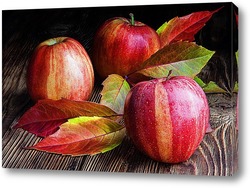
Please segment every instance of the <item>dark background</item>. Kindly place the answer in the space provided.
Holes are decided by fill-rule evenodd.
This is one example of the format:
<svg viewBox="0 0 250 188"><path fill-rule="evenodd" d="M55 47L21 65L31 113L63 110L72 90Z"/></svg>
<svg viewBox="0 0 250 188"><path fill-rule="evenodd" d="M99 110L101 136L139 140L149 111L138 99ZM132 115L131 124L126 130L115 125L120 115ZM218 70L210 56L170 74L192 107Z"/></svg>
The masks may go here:
<svg viewBox="0 0 250 188"><path fill-rule="evenodd" d="M19 10L10 10L3 11L3 46L5 46L6 42L11 35L18 30L26 32L24 39L28 40L32 37L37 38L40 42L52 37L65 36L70 36L80 41L89 52L91 47L89 43L92 41L94 34L97 29L103 22L109 18L117 16L128 17L130 12L134 13L135 19L144 23L150 26L156 30L165 22L177 16L181 17L196 11L212 11L217 9L223 7L220 11L216 13L203 30L207 32L201 36L203 42L202 45L213 50L224 48L229 45L231 45L231 31L235 31L234 45L237 49L237 27L235 24L234 12L237 13L237 8L230 3L205 3L201 4L189 4L167 5L154 5L132 6L104 7L74 8L52 9Z"/></svg>
<svg viewBox="0 0 250 188"><path fill-rule="evenodd" d="M15 32L20 31L23 33L22 40L34 40L37 45L41 42L52 37L65 36L72 37L80 41L91 57L91 48L94 35L97 29L106 19L117 16L128 17L130 12L134 13L135 19L148 25L157 30L164 22L169 20L176 16L184 16L193 12L206 10L211 11L223 7L219 12L215 13L213 17L208 21L206 25L196 36L196 42L209 49L217 52L212 60L213 62L208 65L201 76L205 82L212 80L216 82L224 89L230 92L233 90L234 83L237 79L237 69L234 56L233 58L231 53L237 51L238 47L238 34L237 25L235 22L235 14L239 10L230 3L205 3L201 4L189 4L167 5L155 5L133 6L103 7L75 8L51 9L21 10L17 10L3 11L3 51L8 44L8 40ZM213 71L213 75L209 74Z"/></svg>

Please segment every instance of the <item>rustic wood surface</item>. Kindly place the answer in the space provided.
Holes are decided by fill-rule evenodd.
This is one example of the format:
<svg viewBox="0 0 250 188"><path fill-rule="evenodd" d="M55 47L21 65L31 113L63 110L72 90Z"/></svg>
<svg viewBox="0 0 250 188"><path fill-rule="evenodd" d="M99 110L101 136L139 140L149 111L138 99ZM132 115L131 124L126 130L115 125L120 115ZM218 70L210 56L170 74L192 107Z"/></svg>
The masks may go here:
<svg viewBox="0 0 250 188"><path fill-rule="evenodd" d="M17 12L14 16L5 14L3 18L9 18L4 20L3 25L4 29L3 34L2 96L2 167L7 168L38 169L93 171L117 172L155 173L176 174L202 175L231 176L238 170L238 132L235 127L236 121L236 103L237 93L231 96L224 94L207 94L210 107L210 121L213 131L205 135L204 139L198 148L188 161L178 164L167 164L154 161L144 155L137 150L130 141L128 137L125 138L121 145L111 151L105 153L92 156L81 156L77 157L65 156L38 151L24 149L24 147L33 145L38 142L40 138L21 129L12 129L24 112L31 107L33 103L28 95L25 82L26 70L29 59L35 47L45 37L56 35L56 32L40 32L45 26L41 26L39 29L35 29L30 22L23 20L22 24L17 24L19 27L10 26L6 28L8 21L15 17L18 17L21 12ZM97 82L90 101L99 102L100 98L101 84ZM90 40L80 41L86 45L87 50L90 49ZM54 30L61 30L60 25ZM30 30L36 33L31 35ZM72 30L71 25L66 26ZM27 18L32 19L27 13ZM80 17L83 21L85 16ZM93 36L91 30L89 35ZM36 36L39 34L40 38Z"/></svg>

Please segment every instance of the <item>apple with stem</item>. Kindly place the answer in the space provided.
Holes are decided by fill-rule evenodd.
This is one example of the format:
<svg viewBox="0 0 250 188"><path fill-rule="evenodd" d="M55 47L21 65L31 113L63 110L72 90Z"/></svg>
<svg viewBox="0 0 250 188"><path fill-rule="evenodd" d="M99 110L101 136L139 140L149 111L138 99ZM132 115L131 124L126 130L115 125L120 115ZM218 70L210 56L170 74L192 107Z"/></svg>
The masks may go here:
<svg viewBox="0 0 250 188"><path fill-rule="evenodd" d="M160 39L158 35L155 30L143 23L138 21L135 21L132 13L130 13L131 19L120 17L115 17L107 20L98 30L94 38L93 51L93 57L92 59L94 67L101 78L105 79L108 75L113 74L118 74L122 76L126 76L130 73L140 69L142 63L147 59L153 54L160 49Z"/></svg>
<svg viewBox="0 0 250 188"><path fill-rule="evenodd" d="M124 112L124 120L128 136L129 136L137 148L154 160L169 163L176 163L183 162L189 159L201 142L209 125L209 108L206 96L201 87L191 78L183 76L173 76L175 77L157 79L141 82L135 85L128 94L125 101Z"/></svg>

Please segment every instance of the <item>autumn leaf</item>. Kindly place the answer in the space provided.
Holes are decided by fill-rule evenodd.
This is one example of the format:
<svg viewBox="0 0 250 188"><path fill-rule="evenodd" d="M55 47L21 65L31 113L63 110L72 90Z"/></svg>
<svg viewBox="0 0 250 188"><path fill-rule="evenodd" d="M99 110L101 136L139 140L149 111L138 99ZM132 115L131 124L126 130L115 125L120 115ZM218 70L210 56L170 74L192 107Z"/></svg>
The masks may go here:
<svg viewBox="0 0 250 188"><path fill-rule="evenodd" d="M196 76L194 79L201 87L205 93L227 93L227 91L218 86L214 81L211 81L208 83L207 84L202 81L202 79L200 79L200 78ZM233 92L238 92L238 82L236 82L234 88Z"/></svg>
<svg viewBox="0 0 250 188"><path fill-rule="evenodd" d="M172 71L170 76L188 76L194 78L202 69L207 63L214 53L214 52L207 49L201 46L199 46L192 42L177 42L172 44L168 45L161 49L144 62L142 66L143 68L127 76L129 82L135 83L152 78L158 78L167 77L170 70Z"/></svg>
<svg viewBox="0 0 250 188"><path fill-rule="evenodd" d="M211 81L207 84L203 82L200 78L196 76L194 79L201 87L204 91L206 93L226 93L226 91L219 87L215 82Z"/></svg>
<svg viewBox="0 0 250 188"><path fill-rule="evenodd" d="M45 137L57 131L59 126L63 123L67 121L68 119L80 116L92 116L109 117L113 118L117 115L114 111L103 105L92 102L84 101L75 101L64 99L58 100L54 100L47 99L43 100L40 100L23 115L18 122L13 128L21 128L25 130L38 136Z"/></svg>
<svg viewBox="0 0 250 188"><path fill-rule="evenodd" d="M94 116L94 117L83 116L76 118L70 119L65 123L61 125L59 130L53 134L45 138L41 141L35 145L27 148L28 149L34 149L48 152L52 153L68 155L76 156L85 155L92 155L106 152L113 149L119 145L122 141L125 135L125 127L110 119L99 117Z"/></svg>
<svg viewBox="0 0 250 188"><path fill-rule="evenodd" d="M161 41L161 46L163 47L166 45L168 45L177 41L188 41L192 42L195 38L194 37L196 33L204 27L206 22L211 18L214 13L219 11L221 8L214 11L203 11L192 13L188 15L181 17L176 17L172 19L168 22L165 22L157 31Z"/></svg>
<svg viewBox="0 0 250 188"><path fill-rule="evenodd" d="M102 84L104 86L101 92L102 97L101 98L100 104L107 106L119 114L123 114L124 104L126 97L130 89L130 87L126 80L121 76L116 74L111 74L106 78Z"/></svg>

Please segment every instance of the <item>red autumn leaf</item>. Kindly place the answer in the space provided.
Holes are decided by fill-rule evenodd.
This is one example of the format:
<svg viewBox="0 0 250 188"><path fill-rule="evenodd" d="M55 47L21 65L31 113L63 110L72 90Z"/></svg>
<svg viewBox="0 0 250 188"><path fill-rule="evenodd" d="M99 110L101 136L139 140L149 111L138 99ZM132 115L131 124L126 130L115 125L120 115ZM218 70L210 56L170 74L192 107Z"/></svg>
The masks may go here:
<svg viewBox="0 0 250 188"><path fill-rule="evenodd" d="M54 100L47 99L39 101L32 107L21 117L19 121L13 128L21 128L34 134L38 136L45 137L57 131L59 126L63 123L67 121L68 119L80 116L93 116L110 117L118 115L114 111L107 107L103 105L91 102L85 101L75 101L64 99L58 100Z"/></svg>
<svg viewBox="0 0 250 188"><path fill-rule="evenodd" d="M194 35L203 27L204 27L206 22L211 18L213 14L221 9L220 7L219 9L218 9L214 11L205 11L195 12L185 16L181 17L176 17L172 19L168 22L165 22L157 31L160 37L161 41L161 46L164 47L164 46L177 41L187 41L191 42L195 40Z"/></svg>
<svg viewBox="0 0 250 188"><path fill-rule="evenodd" d="M125 127L110 119L105 118L101 117L92 117L82 116L74 119L70 119L65 123L61 125L59 130L53 134L47 137L35 145L26 149L34 149L48 152L53 153L76 156L83 155L93 155L99 153L103 153L113 149L119 145L122 141L125 135Z"/></svg>

